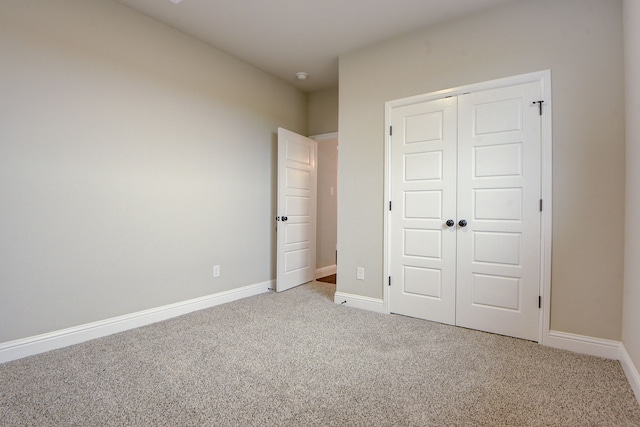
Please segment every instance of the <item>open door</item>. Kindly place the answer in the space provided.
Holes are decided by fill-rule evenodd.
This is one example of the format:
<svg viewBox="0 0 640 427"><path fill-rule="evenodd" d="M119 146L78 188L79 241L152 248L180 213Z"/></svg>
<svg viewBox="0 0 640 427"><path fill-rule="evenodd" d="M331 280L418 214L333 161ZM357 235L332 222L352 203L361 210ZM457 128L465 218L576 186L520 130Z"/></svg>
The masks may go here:
<svg viewBox="0 0 640 427"><path fill-rule="evenodd" d="M315 279L316 263L316 233L317 143L313 140L279 127L278 132L278 177L277 200L277 272L276 291L280 292Z"/></svg>

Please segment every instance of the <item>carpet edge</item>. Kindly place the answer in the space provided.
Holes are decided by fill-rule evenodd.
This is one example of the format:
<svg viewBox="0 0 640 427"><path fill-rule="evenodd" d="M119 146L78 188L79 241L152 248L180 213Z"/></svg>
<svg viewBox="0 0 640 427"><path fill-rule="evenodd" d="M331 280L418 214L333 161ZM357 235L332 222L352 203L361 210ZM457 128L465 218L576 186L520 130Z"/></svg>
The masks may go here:
<svg viewBox="0 0 640 427"><path fill-rule="evenodd" d="M16 340L0 343L0 363L5 363L11 361L95 339L147 325L218 305L261 294L267 292L274 287L275 281L271 280L192 299L153 308L60 330Z"/></svg>

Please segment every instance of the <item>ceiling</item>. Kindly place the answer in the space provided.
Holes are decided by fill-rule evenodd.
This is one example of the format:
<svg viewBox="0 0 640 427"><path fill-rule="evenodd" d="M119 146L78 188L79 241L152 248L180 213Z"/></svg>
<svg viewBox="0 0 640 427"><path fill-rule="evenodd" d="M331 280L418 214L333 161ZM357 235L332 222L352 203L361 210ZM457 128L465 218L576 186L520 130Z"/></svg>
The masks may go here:
<svg viewBox="0 0 640 427"><path fill-rule="evenodd" d="M338 86L338 57L342 54L394 36L512 1L506 0L250 0L115 0L155 19L203 41L288 82L305 91L312 91ZM308 73L307 80L297 80L296 73L302 71Z"/></svg>

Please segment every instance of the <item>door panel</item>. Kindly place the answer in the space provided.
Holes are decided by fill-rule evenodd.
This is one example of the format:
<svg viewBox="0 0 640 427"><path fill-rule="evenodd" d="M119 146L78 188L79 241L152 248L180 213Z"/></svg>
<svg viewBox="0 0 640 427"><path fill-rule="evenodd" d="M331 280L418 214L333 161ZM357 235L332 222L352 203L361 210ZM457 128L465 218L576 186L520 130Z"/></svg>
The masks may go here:
<svg viewBox="0 0 640 427"><path fill-rule="evenodd" d="M537 106L530 103L540 98L540 87L538 83L532 83L459 96L458 155L458 217L467 221L468 225L457 230L457 325L532 340L538 337L538 308L540 257L540 120Z"/></svg>
<svg viewBox="0 0 640 427"><path fill-rule="evenodd" d="M513 144L489 145L488 146L474 147L474 153L473 153L475 172L475 177L478 178L521 176L522 172L522 143L515 143Z"/></svg>
<svg viewBox="0 0 640 427"><path fill-rule="evenodd" d="M392 199L397 205L392 211L393 218L391 233L391 275L394 281L391 291L391 312L452 324L455 322L455 260L443 255L455 252L455 230L445 226L446 219L455 218L456 120L456 99L448 98L435 101L407 106L394 109L392 119L394 143L392 147Z"/></svg>
<svg viewBox="0 0 640 427"><path fill-rule="evenodd" d="M472 193L467 196L468 200L463 200L463 208L459 211L462 218L468 219L466 212L474 212L474 219L478 220L511 221L520 221L522 217L522 189L518 188L483 188L481 189L472 189Z"/></svg>
<svg viewBox="0 0 640 427"><path fill-rule="evenodd" d="M277 210L278 214L277 229L277 273L276 290L279 292L310 281L315 278L316 242L316 183L317 179L316 160L316 142L308 138L283 129L278 128L278 202Z"/></svg>

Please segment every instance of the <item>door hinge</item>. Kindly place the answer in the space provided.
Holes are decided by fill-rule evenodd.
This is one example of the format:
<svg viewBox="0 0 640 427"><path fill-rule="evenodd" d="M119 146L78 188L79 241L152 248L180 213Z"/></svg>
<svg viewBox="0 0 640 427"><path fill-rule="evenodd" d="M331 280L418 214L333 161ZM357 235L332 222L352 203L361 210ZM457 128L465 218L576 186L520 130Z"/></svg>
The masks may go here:
<svg viewBox="0 0 640 427"><path fill-rule="evenodd" d="M392 209L392 203L393 202L389 201L389 211L393 210Z"/></svg>
<svg viewBox="0 0 640 427"><path fill-rule="evenodd" d="M389 135L392 136L392 126L390 126L390 130L389 133L390 131Z"/></svg>
<svg viewBox="0 0 640 427"><path fill-rule="evenodd" d="M538 303L538 308L540 309L542 306L542 298L543 297L539 296Z"/></svg>
<svg viewBox="0 0 640 427"><path fill-rule="evenodd" d="M533 104L538 104L539 108L539 114L541 117L542 113L542 105L544 102L544 100L540 100L538 101L534 101Z"/></svg>
<svg viewBox="0 0 640 427"><path fill-rule="evenodd" d="M543 201L541 198L539 201L539 211L542 212L543 210Z"/></svg>
<svg viewBox="0 0 640 427"><path fill-rule="evenodd" d="M388 279L388 286L391 286L391 276L389 276Z"/></svg>

